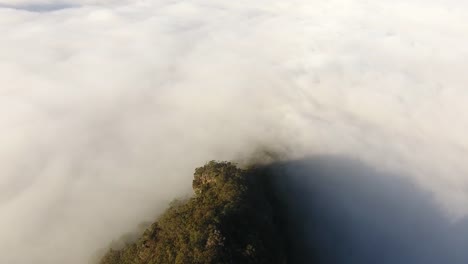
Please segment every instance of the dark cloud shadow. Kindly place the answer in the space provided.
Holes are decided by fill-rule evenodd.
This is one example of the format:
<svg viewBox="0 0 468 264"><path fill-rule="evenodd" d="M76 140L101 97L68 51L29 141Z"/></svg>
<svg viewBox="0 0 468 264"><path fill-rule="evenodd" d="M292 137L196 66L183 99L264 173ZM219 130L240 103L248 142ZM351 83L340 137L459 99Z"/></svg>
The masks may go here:
<svg viewBox="0 0 468 264"><path fill-rule="evenodd" d="M284 225L289 235L288 242L291 247L291 259L293 263L319 263L376 264L449 264L468 263L468 225L467 221L455 223L450 222L433 202L430 195L414 186L403 176L381 171L356 161L341 157L317 157L308 159L273 164L267 167L268 173L275 175L276 191L281 194L280 199L285 211Z"/></svg>

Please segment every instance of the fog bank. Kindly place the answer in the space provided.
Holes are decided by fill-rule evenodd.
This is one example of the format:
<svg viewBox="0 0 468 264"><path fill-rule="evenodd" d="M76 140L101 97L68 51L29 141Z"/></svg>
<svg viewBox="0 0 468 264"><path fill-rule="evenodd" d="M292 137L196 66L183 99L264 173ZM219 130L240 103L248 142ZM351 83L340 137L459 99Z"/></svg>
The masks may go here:
<svg viewBox="0 0 468 264"><path fill-rule="evenodd" d="M427 198L437 206L439 216L452 222L461 221L468 212L468 166L465 162L468 148L467 74L468 58L468 3L456 0L367 1L363 0L220 1L208 0L171 1L81 0L0 0L0 252L0 263L25 264L86 263L96 249L104 247L124 230L129 230L160 212L172 198L189 192L193 169L209 160L247 160L260 150L278 153L290 159L313 155L341 155L365 162L392 175L402 175L406 182L430 194Z"/></svg>

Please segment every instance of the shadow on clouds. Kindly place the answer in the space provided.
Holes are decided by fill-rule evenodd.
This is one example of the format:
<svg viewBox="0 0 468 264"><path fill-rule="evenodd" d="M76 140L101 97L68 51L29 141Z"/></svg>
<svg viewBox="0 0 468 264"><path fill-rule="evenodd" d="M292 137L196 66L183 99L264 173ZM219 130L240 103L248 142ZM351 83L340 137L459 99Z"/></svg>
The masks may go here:
<svg viewBox="0 0 468 264"><path fill-rule="evenodd" d="M341 157L321 157L273 164L267 169L276 176L275 181L277 190L281 195L281 200L288 217L284 219L287 230L292 263L317 263L376 264L415 264L468 263L468 252L465 247L468 243L468 221L461 221L454 223L448 219L433 202L430 194L414 186L404 176L383 172L356 161Z"/></svg>

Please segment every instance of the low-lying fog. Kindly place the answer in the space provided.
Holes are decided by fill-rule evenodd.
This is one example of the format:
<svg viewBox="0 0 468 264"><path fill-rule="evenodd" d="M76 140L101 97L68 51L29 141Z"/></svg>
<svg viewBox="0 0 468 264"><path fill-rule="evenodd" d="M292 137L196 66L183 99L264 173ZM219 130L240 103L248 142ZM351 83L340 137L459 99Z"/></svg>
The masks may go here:
<svg viewBox="0 0 468 264"><path fill-rule="evenodd" d="M260 149L296 159L312 156L339 156L365 164L345 177L330 172L307 178L308 173L293 174L290 180L302 182L296 198L315 201L302 208L324 212L304 231L314 239L334 240L321 248L325 260L332 261L331 249L341 253L332 260L340 263L369 263L377 258L379 263L460 263L467 259L462 249L467 231L464 218L468 212L468 108L468 15L468 2L459 0L384 0L376 1L354 0L226 1L200 0L0 0L0 264L87 264L98 249L106 247L110 241L144 221L152 220L173 198L190 192L192 171L209 160L247 160ZM300 165L318 171L323 165L332 171L341 171L341 164L314 162ZM334 235L316 235L318 230L334 230Z"/></svg>

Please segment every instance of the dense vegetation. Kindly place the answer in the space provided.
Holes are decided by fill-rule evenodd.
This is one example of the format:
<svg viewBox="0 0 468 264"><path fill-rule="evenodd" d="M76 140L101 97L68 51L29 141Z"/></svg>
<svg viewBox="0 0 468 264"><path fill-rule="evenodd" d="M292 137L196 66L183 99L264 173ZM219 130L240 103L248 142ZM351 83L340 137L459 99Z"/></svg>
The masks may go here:
<svg viewBox="0 0 468 264"><path fill-rule="evenodd" d="M276 201L269 195L268 186L255 170L241 170L231 163L227 162L216 162L212 161L200 168L196 169L193 182L194 196L186 201L174 201L167 210L156 222L152 224L136 242L127 245L121 249L110 249L99 264L138 264L199 263L287 263L285 240L281 232L281 223L274 205Z"/></svg>

